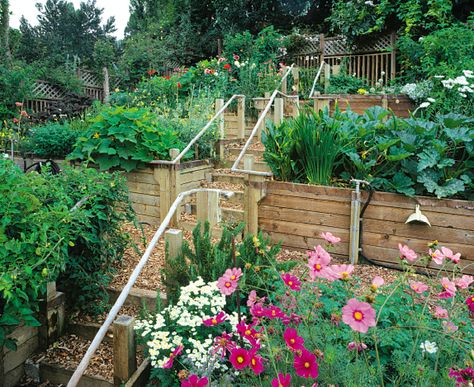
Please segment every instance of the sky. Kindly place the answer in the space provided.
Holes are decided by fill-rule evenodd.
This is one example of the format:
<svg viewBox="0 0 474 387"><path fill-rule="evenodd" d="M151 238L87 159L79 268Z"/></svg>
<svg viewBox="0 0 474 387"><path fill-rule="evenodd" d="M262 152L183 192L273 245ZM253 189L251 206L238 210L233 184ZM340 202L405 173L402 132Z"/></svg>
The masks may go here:
<svg viewBox="0 0 474 387"><path fill-rule="evenodd" d="M104 9L103 17L105 22L109 17L114 16L116 20L116 26L117 30L114 34L119 39L123 38L124 32L129 16L129 0L97 0L97 6ZM22 15L33 25L36 25L36 19L38 12L35 6L36 3L45 3L47 0L10 0L10 9L12 13L10 20L11 27L18 28L20 23L19 22ZM69 0L77 8L82 0Z"/></svg>

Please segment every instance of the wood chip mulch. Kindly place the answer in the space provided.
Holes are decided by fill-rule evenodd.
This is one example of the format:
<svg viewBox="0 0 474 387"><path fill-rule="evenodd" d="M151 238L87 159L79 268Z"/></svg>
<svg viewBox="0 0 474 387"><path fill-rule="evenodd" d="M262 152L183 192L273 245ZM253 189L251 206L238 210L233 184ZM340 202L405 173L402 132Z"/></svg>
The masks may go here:
<svg viewBox="0 0 474 387"><path fill-rule="evenodd" d="M105 312L101 314L93 316L84 314L69 314L68 316L70 323L80 324L95 323L102 324L106 319L112 305L110 305L110 308ZM137 305L123 305L118 314L119 316L124 315L134 317L140 316L140 312L142 311L142 307Z"/></svg>

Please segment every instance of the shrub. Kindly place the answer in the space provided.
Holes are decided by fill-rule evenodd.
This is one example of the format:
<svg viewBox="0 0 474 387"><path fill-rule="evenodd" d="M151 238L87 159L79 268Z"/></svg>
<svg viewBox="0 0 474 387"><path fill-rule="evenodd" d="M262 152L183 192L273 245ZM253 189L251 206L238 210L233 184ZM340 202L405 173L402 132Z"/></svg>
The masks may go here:
<svg viewBox="0 0 474 387"><path fill-rule="evenodd" d="M77 159L98 164L101 170L107 170L114 167L118 167L128 171L142 167L147 163L155 159L169 159L169 149L174 148L184 149L175 132L166 127L159 127L155 115L146 109L117 107L104 107L91 122L89 129L76 142L74 150L70 156L72 160Z"/></svg>
<svg viewBox="0 0 474 387"><path fill-rule="evenodd" d="M360 89L369 90L370 88L365 80L357 78L351 75L342 73L337 75L332 76L329 81L329 88L325 91L329 94L356 94Z"/></svg>
<svg viewBox="0 0 474 387"><path fill-rule="evenodd" d="M73 147L80 133L71 129L68 123L51 123L46 125L35 127L31 129L29 138L27 139L26 150L40 157L47 158L65 158L73 149Z"/></svg>
<svg viewBox="0 0 474 387"><path fill-rule="evenodd" d="M183 289L178 303L137 323L138 336L152 357L151 383L166 380L167 385L176 385L180 380L205 378L212 385L277 385L285 379L287 385L307 385L316 382L322 385L451 385L454 377L463 373L466 384L473 381L471 345L474 338L470 318L474 314L473 276L461 275L459 268L459 256L445 246L432 246L429 255L419 257L407 246L399 246L403 271L390 285L381 277L374 277L371 284L362 285L360 279L352 275L353 265L331 265L330 245L326 249L320 246L309 252L307 266L296 275L270 267L271 278L261 281L262 287L247 287L243 273L237 268L229 269L215 282L207 283L200 278ZM242 318L230 313L221 297L226 294L227 302L239 291L250 292L246 306L241 308ZM438 269L426 277L414 277L414 261L418 266L425 267L436 265Z"/></svg>

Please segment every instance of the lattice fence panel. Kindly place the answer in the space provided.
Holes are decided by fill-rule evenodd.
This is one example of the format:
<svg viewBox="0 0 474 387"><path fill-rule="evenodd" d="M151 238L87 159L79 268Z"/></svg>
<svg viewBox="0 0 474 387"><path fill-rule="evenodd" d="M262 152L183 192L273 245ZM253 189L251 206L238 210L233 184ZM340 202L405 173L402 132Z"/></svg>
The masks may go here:
<svg viewBox="0 0 474 387"><path fill-rule="evenodd" d="M102 83L100 79L99 79L97 75L87 70L81 70L80 73L80 78L86 87L102 87Z"/></svg>
<svg viewBox="0 0 474 387"><path fill-rule="evenodd" d="M33 89L33 94L36 98L40 99L53 100L59 100L64 98L65 93L59 88L44 81L36 81L35 87Z"/></svg>

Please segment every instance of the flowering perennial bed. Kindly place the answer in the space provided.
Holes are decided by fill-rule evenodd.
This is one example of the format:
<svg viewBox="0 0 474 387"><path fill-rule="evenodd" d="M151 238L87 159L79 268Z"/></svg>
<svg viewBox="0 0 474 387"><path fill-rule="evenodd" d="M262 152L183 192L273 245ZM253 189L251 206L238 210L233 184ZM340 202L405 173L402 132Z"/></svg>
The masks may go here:
<svg viewBox="0 0 474 387"><path fill-rule="evenodd" d="M470 287L474 280L473 276L463 275L457 265L462 257L445 246L432 245L427 255L419 256L407 246L399 244L401 264L404 270L392 284L388 285L382 277L376 275L369 290L360 297L360 280L353 276L354 266L345 264L332 264L330 251L340 239L326 232L327 247L319 246L309 252L305 271L299 277L290 272L279 272L272 267L259 268L259 272L273 276L260 289L246 286L246 277L252 269L252 265L230 268L216 281L206 283L200 278L181 289L178 302L158 313L138 322L136 329L146 346L153 365L152 378L167 386L246 385L253 386L348 385L468 385L474 381L473 325L474 309L474 296ZM429 277L416 276L412 266L413 262L438 265L438 271Z"/></svg>

